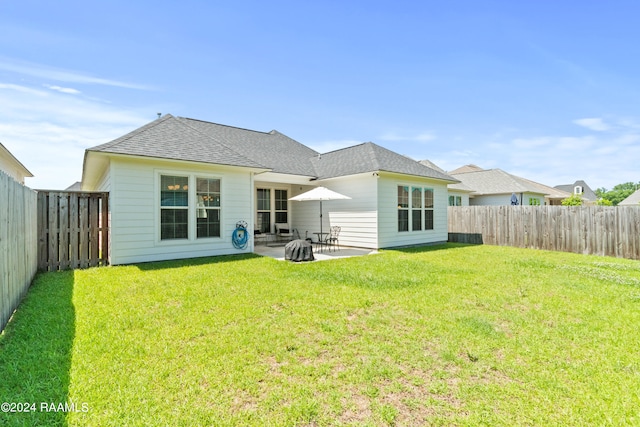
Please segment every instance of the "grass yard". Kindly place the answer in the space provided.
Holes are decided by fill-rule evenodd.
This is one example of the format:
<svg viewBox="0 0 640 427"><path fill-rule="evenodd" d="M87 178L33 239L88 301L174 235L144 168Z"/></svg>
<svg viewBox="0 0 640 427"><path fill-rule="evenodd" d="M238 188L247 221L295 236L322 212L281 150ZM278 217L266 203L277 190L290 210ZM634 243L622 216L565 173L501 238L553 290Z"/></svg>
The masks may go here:
<svg viewBox="0 0 640 427"><path fill-rule="evenodd" d="M288 263L250 255L145 264L39 275L5 333L0 338L0 402L36 403L35 413L0 413L0 425L139 426L265 426L504 425L576 426L595 425L640 425L640 263L627 260L503 247L452 245L383 252L378 255L305 264ZM60 403L74 404L70 412L58 411Z"/></svg>

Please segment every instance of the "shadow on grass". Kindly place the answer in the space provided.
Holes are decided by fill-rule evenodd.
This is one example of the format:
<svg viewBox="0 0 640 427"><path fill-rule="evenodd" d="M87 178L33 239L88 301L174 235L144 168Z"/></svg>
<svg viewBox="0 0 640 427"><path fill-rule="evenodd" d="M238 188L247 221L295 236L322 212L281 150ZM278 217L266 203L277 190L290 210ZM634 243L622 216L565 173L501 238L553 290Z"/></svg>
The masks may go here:
<svg viewBox="0 0 640 427"><path fill-rule="evenodd" d="M0 426L67 426L66 415L63 411L51 411L51 404L57 405L68 403L72 349L75 333L75 309L72 301L74 281L73 271L38 274L0 339L0 403L5 402L12 404L8 409L16 412L0 411Z"/></svg>
<svg viewBox="0 0 640 427"><path fill-rule="evenodd" d="M400 247L385 249L385 251L394 251L404 253L420 253L440 251L444 250L461 249L477 246L477 244L463 243L457 243L447 242L449 243L427 244L428 245Z"/></svg>
<svg viewBox="0 0 640 427"><path fill-rule="evenodd" d="M212 264L243 261L258 258L262 258L261 256L253 253L246 254L212 256L208 257L191 258L175 260L140 263L134 265L142 271L150 271L185 267L198 266Z"/></svg>

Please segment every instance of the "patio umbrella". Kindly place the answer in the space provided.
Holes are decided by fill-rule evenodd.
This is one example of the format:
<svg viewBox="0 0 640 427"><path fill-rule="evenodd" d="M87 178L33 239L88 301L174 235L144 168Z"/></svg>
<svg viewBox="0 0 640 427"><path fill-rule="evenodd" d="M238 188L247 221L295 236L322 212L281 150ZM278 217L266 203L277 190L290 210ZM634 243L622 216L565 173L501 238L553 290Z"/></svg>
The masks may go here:
<svg viewBox="0 0 640 427"><path fill-rule="evenodd" d="M320 201L320 239L322 235L322 201L329 200L337 200L352 199L349 197L323 187L317 187L313 189L294 197L288 199L290 200L297 201Z"/></svg>

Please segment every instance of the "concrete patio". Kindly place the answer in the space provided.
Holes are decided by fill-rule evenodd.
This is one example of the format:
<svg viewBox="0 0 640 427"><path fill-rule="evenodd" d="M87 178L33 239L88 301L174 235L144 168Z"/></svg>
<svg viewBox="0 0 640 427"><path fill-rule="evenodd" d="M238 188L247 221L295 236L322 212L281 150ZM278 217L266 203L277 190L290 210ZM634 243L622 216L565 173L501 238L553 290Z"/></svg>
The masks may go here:
<svg viewBox="0 0 640 427"><path fill-rule="evenodd" d="M319 261L368 255L377 254L378 250L371 249L347 247L342 247L336 251L324 249L323 251L316 251L316 248L314 244L313 251L315 261ZM263 256L265 256L284 261L285 259L285 243L280 246L255 245L254 249L254 253Z"/></svg>

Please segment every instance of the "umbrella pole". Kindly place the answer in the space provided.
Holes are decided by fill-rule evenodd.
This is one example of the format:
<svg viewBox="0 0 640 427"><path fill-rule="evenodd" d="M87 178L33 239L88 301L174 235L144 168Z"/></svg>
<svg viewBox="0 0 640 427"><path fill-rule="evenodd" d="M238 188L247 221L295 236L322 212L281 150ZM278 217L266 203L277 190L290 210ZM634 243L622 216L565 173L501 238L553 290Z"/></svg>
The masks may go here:
<svg viewBox="0 0 640 427"><path fill-rule="evenodd" d="M322 204L322 200L320 200L320 240L321 242L323 227L323 221Z"/></svg>

